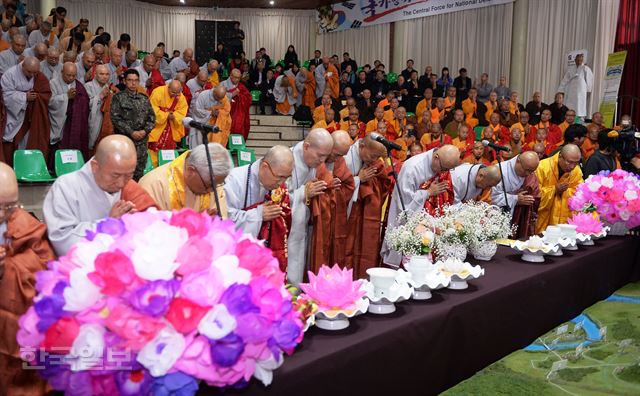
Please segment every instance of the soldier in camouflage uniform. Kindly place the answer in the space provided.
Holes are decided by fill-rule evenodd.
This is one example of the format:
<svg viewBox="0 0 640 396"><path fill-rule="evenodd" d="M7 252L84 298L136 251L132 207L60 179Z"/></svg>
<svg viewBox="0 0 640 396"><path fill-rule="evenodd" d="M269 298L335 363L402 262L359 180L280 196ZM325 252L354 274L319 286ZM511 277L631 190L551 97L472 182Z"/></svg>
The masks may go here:
<svg viewBox="0 0 640 396"><path fill-rule="evenodd" d="M133 178L136 182L143 176L147 161L148 137L149 133L155 126L155 114L147 96L138 91L139 75L137 71L133 69L128 69L124 74L126 89L114 95L110 110L111 119L113 124L115 133L125 135L132 139L135 145L137 153L137 163Z"/></svg>

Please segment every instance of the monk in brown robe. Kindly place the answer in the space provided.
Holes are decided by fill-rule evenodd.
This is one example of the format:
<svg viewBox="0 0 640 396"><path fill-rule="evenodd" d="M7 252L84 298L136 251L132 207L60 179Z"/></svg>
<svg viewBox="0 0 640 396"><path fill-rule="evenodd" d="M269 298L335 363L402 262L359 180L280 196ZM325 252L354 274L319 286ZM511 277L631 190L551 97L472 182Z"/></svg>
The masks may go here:
<svg viewBox="0 0 640 396"><path fill-rule="evenodd" d="M347 132L339 130L331 134L334 144L332 153L325 162L317 168L316 174L317 180L324 180L329 187L325 192L312 200L311 207L313 230L311 242L310 267L312 272L317 273L321 265L325 264L330 265L336 263L341 266L345 266L346 245L348 232L347 223L347 208L355 187L354 177L347 167L344 157L348 152L351 146L351 138Z"/></svg>
<svg viewBox="0 0 640 396"><path fill-rule="evenodd" d="M36 370L22 370L22 362L16 336L18 328L18 320L31 305L36 294L35 285L35 273L46 268L46 263L56 258L47 238L46 226L21 208L18 202L18 187L14 171L7 165L0 162L0 235L0 384L0 392L4 395L43 395L46 391L46 382L39 377Z"/></svg>
<svg viewBox="0 0 640 396"><path fill-rule="evenodd" d="M391 182L383 159L386 155L386 150L384 146L367 136L353 144L345 158L347 166L353 175L356 185L356 189L349 205L349 219L345 267L354 268L354 278L367 278L366 269L378 266L380 262L381 229L382 207L389 194Z"/></svg>

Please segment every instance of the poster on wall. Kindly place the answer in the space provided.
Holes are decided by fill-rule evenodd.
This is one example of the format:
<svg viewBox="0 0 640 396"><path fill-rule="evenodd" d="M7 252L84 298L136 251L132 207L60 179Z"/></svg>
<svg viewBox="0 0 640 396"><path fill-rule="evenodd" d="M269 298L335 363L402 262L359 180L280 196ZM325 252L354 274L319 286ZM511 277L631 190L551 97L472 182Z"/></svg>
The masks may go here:
<svg viewBox="0 0 640 396"><path fill-rule="evenodd" d="M623 71L627 53L626 51L619 51L621 52L610 53L608 56L605 75L603 81L603 91L602 100L600 104L599 111L602 115L606 126L613 127L614 118L621 79Z"/></svg>
<svg viewBox="0 0 640 396"><path fill-rule="evenodd" d="M579 49L577 50L573 50L566 53L565 58L566 62L566 66L567 68L575 65L575 59L577 55L582 54L583 54L583 62L585 65L588 64L588 50L586 49Z"/></svg>
<svg viewBox="0 0 640 396"><path fill-rule="evenodd" d="M318 31L322 33L333 32L417 18L490 6L510 3L515 0L355 0L329 5L324 5L317 8L316 17L318 25Z"/></svg>

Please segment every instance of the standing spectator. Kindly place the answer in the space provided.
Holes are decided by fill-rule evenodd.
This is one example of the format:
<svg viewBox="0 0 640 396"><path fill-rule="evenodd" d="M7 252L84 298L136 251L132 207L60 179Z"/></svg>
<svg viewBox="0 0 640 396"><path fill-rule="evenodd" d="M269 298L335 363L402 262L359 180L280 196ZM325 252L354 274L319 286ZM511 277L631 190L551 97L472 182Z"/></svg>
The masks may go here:
<svg viewBox="0 0 640 396"><path fill-rule="evenodd" d="M269 69L266 73L266 79L262 83L260 87L261 94L259 103L260 113L261 115L265 115L265 106L268 105L272 108L272 114L276 114L275 99L273 94L273 90L275 86L275 78L273 70Z"/></svg>
<svg viewBox="0 0 640 396"><path fill-rule="evenodd" d="M230 36L229 43L230 51L232 56L237 56L241 52L243 52L243 42L245 38L244 32L240 28L240 22L234 22L233 29Z"/></svg>
<svg viewBox="0 0 640 396"><path fill-rule="evenodd" d="M419 77L419 88L421 92L425 92L424 91L430 83L432 71L432 67L431 66L427 66L426 65L424 74ZM434 86L430 88L434 89Z"/></svg>
<svg viewBox="0 0 640 396"><path fill-rule="evenodd" d="M475 86L477 90L478 94L477 100L483 103L489 100L489 95L493 89L493 85L488 82L488 73L482 73L479 83L477 80Z"/></svg>
<svg viewBox="0 0 640 396"><path fill-rule="evenodd" d="M413 59L410 59L406 61L406 69L404 69L401 73L401 74L405 79L405 81L409 81L411 77L411 73L415 70L413 67L414 66L414 62Z"/></svg>
<svg viewBox="0 0 640 396"><path fill-rule="evenodd" d="M358 66L355 60L351 59L349 53L344 51L343 56L343 61L340 65L340 69L342 72L346 71L347 66L351 66L352 71L354 72L357 70Z"/></svg>
<svg viewBox="0 0 640 396"><path fill-rule="evenodd" d="M268 68L272 65L272 61L268 54L267 55L266 50L263 46L261 49L260 47L261 56L262 58L265 62L266 67Z"/></svg>
<svg viewBox="0 0 640 396"><path fill-rule="evenodd" d="M354 96L360 96L360 95L364 89L366 89L370 88L370 82L367 78L367 75L363 68L358 74L358 79L354 82L353 87L353 92Z"/></svg>
<svg viewBox="0 0 640 396"><path fill-rule="evenodd" d="M299 63L298 56L293 45L289 45L289 46L286 53L284 57L284 62L285 70L291 69L292 65L300 66L299 65Z"/></svg>
<svg viewBox="0 0 640 396"><path fill-rule="evenodd" d="M549 107L541 101L541 92L534 92L533 96L531 101L526 104L525 109L530 116L531 123L535 125L540 122L541 112Z"/></svg>
<svg viewBox="0 0 640 396"><path fill-rule="evenodd" d="M437 81L438 89L439 87L442 97L444 97L444 95L447 91L450 86L452 86L453 82L452 78L450 77L449 70L447 67L443 67L441 71L441 76Z"/></svg>
<svg viewBox="0 0 640 396"><path fill-rule="evenodd" d="M472 83L471 79L467 76L467 72L466 68L460 68L459 71L459 76L454 79L453 85L456 89L457 97L457 101L461 102L468 97L468 91L471 87Z"/></svg>
<svg viewBox="0 0 640 396"><path fill-rule="evenodd" d="M569 110L563 103L564 101L564 93L556 93L554 101L549 107L552 114L551 122L558 125L564 121L566 112Z"/></svg>
<svg viewBox="0 0 640 396"><path fill-rule="evenodd" d="M318 66L323 63L322 62L321 51L316 49L314 52L314 58L313 58L309 61L310 63L310 65Z"/></svg>
<svg viewBox="0 0 640 396"><path fill-rule="evenodd" d="M498 86L496 86L494 90L495 90L498 96L498 100L505 99L509 99L511 96L511 92L510 88L506 85L506 78L505 76L501 76L499 80Z"/></svg>
<svg viewBox="0 0 640 396"><path fill-rule="evenodd" d="M220 72L226 68L228 64L229 58L229 53L222 42L218 42L216 50L213 55L213 59L217 60L219 64L220 69L219 72Z"/></svg>
<svg viewBox="0 0 640 396"><path fill-rule="evenodd" d="M581 119L587 116L587 93L592 92L593 82L593 73L589 67L584 64L584 54L578 54L575 59L575 65L569 67L562 80L558 89L558 92L565 94L565 100L567 107L576 111L576 115Z"/></svg>

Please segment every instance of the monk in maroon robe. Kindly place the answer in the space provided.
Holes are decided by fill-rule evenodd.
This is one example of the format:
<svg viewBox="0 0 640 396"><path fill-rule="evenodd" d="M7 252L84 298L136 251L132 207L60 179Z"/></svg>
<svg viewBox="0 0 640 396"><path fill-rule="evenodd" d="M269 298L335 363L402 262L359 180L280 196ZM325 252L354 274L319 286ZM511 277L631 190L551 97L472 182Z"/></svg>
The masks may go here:
<svg viewBox="0 0 640 396"><path fill-rule="evenodd" d="M231 110L230 114L232 119L231 134L240 134L244 136L245 141L247 140L250 126L249 115L249 109L252 102L252 98L250 93L244 85L245 84L240 83L241 73L238 69L232 70L228 80L227 80L220 84L227 89L227 96L231 95Z"/></svg>
<svg viewBox="0 0 640 396"><path fill-rule="evenodd" d="M61 149L73 149L80 150L85 158L90 158L89 147L88 117L89 113L89 96L83 84L76 80L76 94L75 98L68 101L65 124L63 128L62 140L59 147Z"/></svg>
<svg viewBox="0 0 640 396"><path fill-rule="evenodd" d="M516 239L526 240L531 236L535 235L535 227L537 219L537 213L541 198L538 180L534 172L526 177L522 187L515 194L524 193L531 195L534 199L534 203L531 205L517 205L514 209L512 220L512 224L517 225L517 229L513 237Z"/></svg>
<svg viewBox="0 0 640 396"><path fill-rule="evenodd" d="M316 171L316 178L326 182L329 187L324 193L312 199L311 206L313 229L311 241L310 267L312 272L316 273L323 264L332 265L336 263L342 267L346 265L345 261L347 245L348 227L347 208L355 187L354 178L347 166L343 156L347 154L352 140L346 131L337 131L332 134L334 145L332 154L328 157L326 162L318 167Z"/></svg>

